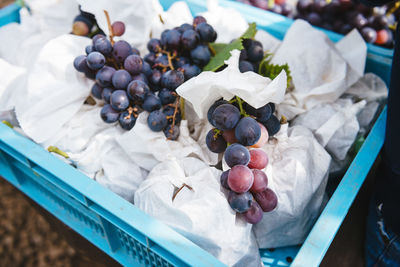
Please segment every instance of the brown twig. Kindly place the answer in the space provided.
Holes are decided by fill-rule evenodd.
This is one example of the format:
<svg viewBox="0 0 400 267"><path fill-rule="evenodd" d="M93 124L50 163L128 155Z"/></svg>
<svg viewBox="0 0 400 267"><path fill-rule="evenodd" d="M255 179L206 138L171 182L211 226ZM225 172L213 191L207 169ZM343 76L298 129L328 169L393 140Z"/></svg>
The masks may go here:
<svg viewBox="0 0 400 267"><path fill-rule="evenodd" d="M109 36L111 44L114 45L114 41L113 38L114 36L112 28L110 19L109 14L106 10L103 10L105 14L107 21L109 32L110 35Z"/></svg>
<svg viewBox="0 0 400 267"><path fill-rule="evenodd" d="M172 199L173 202L179 192L185 187L186 187L191 190L192 190L194 189L190 186L184 183L178 190L174 192Z"/></svg>
<svg viewBox="0 0 400 267"><path fill-rule="evenodd" d="M175 109L174 110L172 121L170 132L172 135L173 133L173 132L175 125L176 115L178 111L179 105L179 101L180 97L177 97L177 98L174 104Z"/></svg>

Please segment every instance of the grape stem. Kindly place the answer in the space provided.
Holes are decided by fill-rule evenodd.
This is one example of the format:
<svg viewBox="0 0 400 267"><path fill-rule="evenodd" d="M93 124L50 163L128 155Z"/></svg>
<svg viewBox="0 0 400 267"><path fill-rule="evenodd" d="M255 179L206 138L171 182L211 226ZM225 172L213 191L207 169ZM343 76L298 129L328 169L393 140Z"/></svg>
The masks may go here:
<svg viewBox="0 0 400 267"><path fill-rule="evenodd" d="M50 146L47 148L48 152L52 152L60 155L63 156L63 157L68 159L69 157L69 155L63 151L58 148L59 147L54 146Z"/></svg>
<svg viewBox="0 0 400 267"><path fill-rule="evenodd" d="M172 60L173 56L172 58L170 52L167 52L167 54L169 66L171 69L172 70L174 70L173 63L172 65Z"/></svg>
<svg viewBox="0 0 400 267"><path fill-rule="evenodd" d="M208 43L208 47L212 55L215 56L216 55L216 51L215 50L211 45L212 44Z"/></svg>
<svg viewBox="0 0 400 267"><path fill-rule="evenodd" d="M184 183L180 188L175 191L172 197L172 200L173 202L179 192L185 187L186 187L191 190L193 191L193 188L190 186Z"/></svg>
<svg viewBox="0 0 400 267"><path fill-rule="evenodd" d="M2 120L2 123L6 125L11 128L13 128L13 125L9 122L5 120Z"/></svg>
<svg viewBox="0 0 400 267"><path fill-rule="evenodd" d="M222 135L222 131L216 128L213 129L214 134L213 138L214 137L215 140L219 135Z"/></svg>
<svg viewBox="0 0 400 267"><path fill-rule="evenodd" d="M138 110L136 107L132 108L133 107L129 107L128 110L128 115L124 117L124 119L128 119L133 115L136 119L138 116L138 114L136 113Z"/></svg>
<svg viewBox="0 0 400 267"><path fill-rule="evenodd" d="M109 32L109 36L111 44L114 45L114 41L113 38L114 36L112 28L110 19L109 14L106 10L103 10L105 14L107 21Z"/></svg>
<svg viewBox="0 0 400 267"><path fill-rule="evenodd" d="M387 18L388 17L392 14L398 9L399 9L400 5L400 3L398 0L394 5L386 14Z"/></svg>
<svg viewBox="0 0 400 267"><path fill-rule="evenodd" d="M170 130L169 130L172 135L173 133L173 132L175 125L175 121L179 106L180 98L179 96L178 96L174 104L174 108L175 107L172 119L172 124Z"/></svg>
<svg viewBox="0 0 400 267"><path fill-rule="evenodd" d="M241 115L247 117L249 116L245 111L243 107L243 100L237 96L235 96L236 100L236 102L237 102L239 106L240 112Z"/></svg>

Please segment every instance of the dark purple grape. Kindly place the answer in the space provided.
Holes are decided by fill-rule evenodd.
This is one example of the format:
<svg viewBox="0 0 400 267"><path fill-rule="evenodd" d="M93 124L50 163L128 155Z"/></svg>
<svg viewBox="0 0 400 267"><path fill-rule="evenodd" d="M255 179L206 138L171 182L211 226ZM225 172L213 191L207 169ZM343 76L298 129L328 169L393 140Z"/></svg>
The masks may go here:
<svg viewBox="0 0 400 267"><path fill-rule="evenodd" d="M286 3L284 3L281 5L282 11L282 13L281 14L285 16L291 16L293 13L293 8L290 4Z"/></svg>
<svg viewBox="0 0 400 267"><path fill-rule="evenodd" d="M186 30L182 35L181 40L183 48L190 50L196 47L199 41L200 37L198 33L195 30L191 29L190 30Z"/></svg>
<svg viewBox="0 0 400 267"><path fill-rule="evenodd" d="M266 128L268 132L269 136L272 136L279 132L281 125L280 127L280 122L276 116L274 115L272 115L266 122L262 123Z"/></svg>
<svg viewBox="0 0 400 267"><path fill-rule="evenodd" d="M83 73L89 70L89 68L86 61L87 57L85 55L81 55L77 57L74 60L73 64L75 69L79 72L83 72Z"/></svg>
<svg viewBox="0 0 400 267"><path fill-rule="evenodd" d="M205 23L207 22L205 18L202 16L197 16L195 17L194 17L193 21L193 25L195 26L201 24L201 23Z"/></svg>
<svg viewBox="0 0 400 267"><path fill-rule="evenodd" d="M339 33L344 34L346 34L350 32L353 28L350 24L343 24L340 29L339 32Z"/></svg>
<svg viewBox="0 0 400 267"><path fill-rule="evenodd" d="M178 50L180 46L181 34L178 30L171 30L166 33L165 38L167 48L173 50Z"/></svg>
<svg viewBox="0 0 400 267"><path fill-rule="evenodd" d="M112 83L113 87L117 89L121 89L126 90L126 89L128 85L132 80L132 79L131 75L125 70L122 69L115 71L112 77Z"/></svg>
<svg viewBox="0 0 400 267"><path fill-rule="evenodd" d="M342 12L346 12L350 10L354 7L354 5L352 1L353 0L339 0L340 6L340 8Z"/></svg>
<svg viewBox="0 0 400 267"><path fill-rule="evenodd" d="M101 86L106 87L111 86L112 84L112 77L116 70L113 67L105 66L99 70L96 75L96 80Z"/></svg>
<svg viewBox="0 0 400 267"><path fill-rule="evenodd" d="M159 39L153 38L147 43L147 47L150 52L156 53L161 52L159 51L163 48L161 48L161 43Z"/></svg>
<svg viewBox="0 0 400 267"><path fill-rule="evenodd" d="M143 102L145 98L145 97L150 91L150 90L146 83L143 82L138 80L135 80L128 84L127 90L128 96L131 100L139 102Z"/></svg>
<svg viewBox="0 0 400 267"><path fill-rule="evenodd" d="M93 46L94 46L97 40L102 38L106 38L107 37L103 34L97 34L92 38L92 42Z"/></svg>
<svg viewBox="0 0 400 267"><path fill-rule="evenodd" d="M128 56L132 54L132 49L131 45L128 42L121 40L114 43L112 54L113 58L119 63L122 64Z"/></svg>
<svg viewBox="0 0 400 267"><path fill-rule="evenodd" d="M255 199L260 206L264 212L269 212L275 209L277 205L277 198L276 194L270 189L268 187L265 191L257 193L253 193L253 195Z"/></svg>
<svg viewBox="0 0 400 267"><path fill-rule="evenodd" d="M210 61L211 55L209 49L207 45L198 45L197 47L192 50L191 49L190 55L192 60L195 64L200 66L204 66Z"/></svg>
<svg viewBox="0 0 400 267"><path fill-rule="evenodd" d="M255 116L257 121L262 122L266 122L271 117L273 113L272 108L270 104L267 104L257 109L246 103L243 106L247 113L253 116Z"/></svg>
<svg viewBox="0 0 400 267"><path fill-rule="evenodd" d="M228 181L229 170L222 172L221 176L220 177L220 182L222 187L226 189L230 190L228 183L227 179Z"/></svg>
<svg viewBox="0 0 400 267"><path fill-rule="evenodd" d="M157 69L153 69L152 73L148 78L149 81L152 85L159 86L160 84L161 79L162 75L161 71Z"/></svg>
<svg viewBox="0 0 400 267"><path fill-rule="evenodd" d="M176 98L175 94L171 91L165 88L164 88L159 91L158 96L159 97L162 104L162 105L173 104Z"/></svg>
<svg viewBox="0 0 400 267"><path fill-rule="evenodd" d="M200 74L201 73L201 69L196 65L186 64L182 66L183 71L185 79L186 80L188 80Z"/></svg>
<svg viewBox="0 0 400 267"><path fill-rule="evenodd" d="M129 106L129 99L127 94L125 90L116 90L111 94L110 103L113 109L117 111L122 111L126 110Z"/></svg>
<svg viewBox="0 0 400 267"><path fill-rule="evenodd" d="M104 122L109 123L113 123L117 121L118 121L120 115L118 111L114 110L111 106L112 105L107 104L105 105L104 105L100 112L100 115Z"/></svg>
<svg viewBox="0 0 400 267"><path fill-rule="evenodd" d="M249 61L256 62L261 61L264 55L263 47L261 43L256 41L254 41L251 46L247 49L247 53L248 59Z"/></svg>
<svg viewBox="0 0 400 267"><path fill-rule="evenodd" d="M110 99L112 94L114 90L113 88L107 87L103 89L102 94L102 98L105 102L109 104L110 103Z"/></svg>
<svg viewBox="0 0 400 267"><path fill-rule="evenodd" d="M229 130L235 128L240 118L240 111L234 106L230 104L222 104L215 108L214 112L213 112L211 121L213 122L218 129L223 130Z"/></svg>
<svg viewBox="0 0 400 267"><path fill-rule="evenodd" d="M147 84L149 84L147 77L142 73L138 73L140 74L132 75L132 81L137 80L141 81Z"/></svg>
<svg viewBox="0 0 400 267"><path fill-rule="evenodd" d="M239 69L241 73L247 72L249 71L253 71L254 73L254 68L253 64L247 61L244 60L239 62Z"/></svg>
<svg viewBox="0 0 400 267"><path fill-rule="evenodd" d="M141 57L137 55L130 55L125 59L124 63L124 67L129 73L134 74L138 74L142 71L143 67L143 61Z"/></svg>
<svg viewBox="0 0 400 267"><path fill-rule="evenodd" d="M227 144L225 140L222 136L221 134L217 134L215 131L215 129L211 129L208 133L206 137L206 144L209 150L212 152L216 153L220 153L224 152L227 146Z"/></svg>
<svg viewBox="0 0 400 267"><path fill-rule="evenodd" d="M180 68L185 65L187 64L191 64L191 62L189 58L183 56L176 58L174 61L174 65L176 68Z"/></svg>
<svg viewBox="0 0 400 267"><path fill-rule="evenodd" d="M161 68L165 68L164 67L169 65L169 63L167 55L160 54L160 55L155 58L154 64L156 64L160 65Z"/></svg>
<svg viewBox="0 0 400 267"><path fill-rule="evenodd" d="M146 75L146 77L149 77L153 72L152 68L151 68L150 64L145 61L143 62L142 73Z"/></svg>
<svg viewBox="0 0 400 267"><path fill-rule="evenodd" d="M248 223L252 224L256 224L262 220L263 216L263 211L260 206L256 201L253 201L251 205L250 209L243 213L243 217Z"/></svg>
<svg viewBox="0 0 400 267"><path fill-rule="evenodd" d="M126 130L131 130L134 126L136 122L136 119L134 115L129 113L129 111L125 111L121 113L119 117L119 123L122 128Z"/></svg>
<svg viewBox="0 0 400 267"><path fill-rule="evenodd" d="M356 27L356 28L360 29L364 27L368 24L368 20L361 14L358 14L352 18L351 22L352 26Z"/></svg>
<svg viewBox="0 0 400 267"><path fill-rule="evenodd" d="M240 54L239 61L247 60L248 58L246 49L242 49Z"/></svg>
<svg viewBox="0 0 400 267"><path fill-rule="evenodd" d="M333 16L339 15L341 10L340 3L338 0L333 0L327 5L326 6L324 11L329 14Z"/></svg>
<svg viewBox="0 0 400 267"><path fill-rule="evenodd" d="M221 99L219 100L218 100L212 105L211 106L208 111L207 114L207 116L209 123L215 127L216 127L215 123L212 120L212 116L214 112L217 107L223 104L228 104L228 101Z"/></svg>
<svg viewBox="0 0 400 267"><path fill-rule="evenodd" d="M168 29L164 30L161 34L161 36L160 41L162 46L165 47L167 42L166 41L166 37L168 33L168 32L171 30Z"/></svg>
<svg viewBox="0 0 400 267"><path fill-rule="evenodd" d="M207 23L204 22L204 23L197 24L196 29L196 30L200 37L200 40L204 42L213 42L216 40L217 36L217 34L212 26Z"/></svg>
<svg viewBox="0 0 400 267"><path fill-rule="evenodd" d="M314 0L314 2L311 6L311 9L312 11L317 13L321 15L323 12L327 4L327 1L323 0Z"/></svg>
<svg viewBox="0 0 400 267"><path fill-rule="evenodd" d="M147 120L149 128L153 131L158 132L163 130L167 125L168 124L167 119L164 113L159 110L152 111L149 115Z"/></svg>
<svg viewBox="0 0 400 267"><path fill-rule="evenodd" d="M91 89L91 93L94 97L98 99L102 99L102 95L103 89L101 86L96 83L94 83Z"/></svg>
<svg viewBox="0 0 400 267"><path fill-rule="evenodd" d="M234 210L239 213L243 213L247 211L251 208L253 200L253 196L248 192L242 193L238 193L231 191L230 190L228 197L228 202L233 210Z"/></svg>
<svg viewBox="0 0 400 267"><path fill-rule="evenodd" d="M179 31L182 33L188 30L192 30L194 29L193 26L187 23L182 24L179 28Z"/></svg>
<svg viewBox="0 0 400 267"><path fill-rule="evenodd" d="M261 135L261 129L257 121L250 117L243 117L237 124L235 130L235 136L236 138L239 142L240 143L245 146L251 146L255 144L259 139Z"/></svg>
<svg viewBox="0 0 400 267"><path fill-rule="evenodd" d="M297 11L300 13L304 14L310 11L313 3L312 2L311 0L299 0L297 3Z"/></svg>
<svg viewBox="0 0 400 267"><path fill-rule="evenodd" d="M251 39L244 39L242 43L244 48L246 49L244 50L247 50L252 46L255 41Z"/></svg>
<svg viewBox="0 0 400 267"><path fill-rule="evenodd" d="M96 51L91 53L87 56L87 57L86 61L89 68L93 70L96 70L100 69L105 65L106 61L105 57L100 53Z"/></svg>
<svg viewBox="0 0 400 267"><path fill-rule="evenodd" d="M90 53L95 51L95 49L93 45L88 45L87 47L86 45L85 51L88 56Z"/></svg>
<svg viewBox="0 0 400 267"><path fill-rule="evenodd" d="M366 42L370 43L374 43L376 41L377 37L377 32L373 29L369 27L365 27L361 30L361 34Z"/></svg>
<svg viewBox="0 0 400 267"><path fill-rule="evenodd" d="M165 137L169 140L177 140L179 136L180 132L180 130L179 126L175 125L174 126L170 125L169 125L163 130Z"/></svg>
<svg viewBox="0 0 400 267"><path fill-rule="evenodd" d="M112 32L114 36L122 36L124 34L125 30L125 24L123 22L119 21L114 21L116 22L113 22L111 26L112 28Z"/></svg>
<svg viewBox="0 0 400 267"><path fill-rule="evenodd" d="M140 56L140 52L137 48L133 47L132 48L132 53L133 55L137 55Z"/></svg>
<svg viewBox="0 0 400 267"><path fill-rule="evenodd" d="M320 26L322 22L321 16L317 13L316 12L312 12L310 13L306 16L306 20L311 24L315 26Z"/></svg>
<svg viewBox="0 0 400 267"><path fill-rule="evenodd" d="M157 110L161 108L161 102L159 97L153 94L148 94L145 98L142 107L143 109L149 112L151 112L155 110Z"/></svg>
<svg viewBox="0 0 400 267"><path fill-rule="evenodd" d="M96 42L95 43L95 47L96 51L97 51L106 56L110 56L113 49L113 48L109 40L105 38L98 38Z"/></svg>
<svg viewBox="0 0 400 267"><path fill-rule="evenodd" d="M388 27L389 23L388 24L388 19L386 15L376 15L372 17L370 23L371 27L372 27L377 30L379 30L383 28Z"/></svg>
<svg viewBox="0 0 400 267"><path fill-rule="evenodd" d="M184 75L181 71L175 70L170 70L162 74L161 81L161 86L168 89L173 90L174 90L181 85L184 81Z"/></svg>
<svg viewBox="0 0 400 267"><path fill-rule="evenodd" d="M173 121L172 115L173 116L175 112L175 107L169 106L167 106L163 108L162 112L168 117L170 117L171 118L167 118L169 124L171 124ZM175 124L176 124L180 123L181 119L182 119L179 110L177 110L177 112L175 116Z"/></svg>
<svg viewBox="0 0 400 267"><path fill-rule="evenodd" d="M371 16L373 13L373 8L369 7L366 6L362 4L358 4L357 6L356 4L356 10L360 13L367 17Z"/></svg>
<svg viewBox="0 0 400 267"><path fill-rule="evenodd" d="M151 65L153 65L155 61L157 56L155 55L157 54L151 53L147 54L144 58L144 61L148 62Z"/></svg>
<svg viewBox="0 0 400 267"><path fill-rule="evenodd" d="M224 158L228 166L231 167L238 165L243 165L245 166L249 163L250 159L250 154L247 148L240 144L236 143L231 145L226 149L224 156Z"/></svg>

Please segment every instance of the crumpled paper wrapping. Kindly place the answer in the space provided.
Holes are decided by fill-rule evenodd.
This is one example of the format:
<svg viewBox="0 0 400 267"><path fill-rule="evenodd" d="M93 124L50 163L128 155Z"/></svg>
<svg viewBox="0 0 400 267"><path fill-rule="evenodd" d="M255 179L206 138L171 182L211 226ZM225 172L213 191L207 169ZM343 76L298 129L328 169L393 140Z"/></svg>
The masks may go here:
<svg viewBox="0 0 400 267"><path fill-rule="evenodd" d="M283 64L288 63L293 80L294 90L286 95L284 101L278 108L279 113L286 116L290 120L299 114L308 110L321 103L332 103L342 95L348 87L355 83L361 76L363 72L366 56L366 45L358 33L353 32L346 36L336 45L322 32L314 28L309 24L302 20L296 20L289 29L284 39L279 47L273 57L272 62L276 64Z"/></svg>
<svg viewBox="0 0 400 267"><path fill-rule="evenodd" d="M277 194L278 200L277 208L271 212L265 213L261 222L252 226L260 248L266 248L286 246L299 244L303 242L311 229L320 212L326 185L331 158L325 150L318 142L311 131L304 127L300 126L296 126L289 128L285 123L278 134L274 136L276 140L270 140L263 148L269 158L269 162L265 170L268 178L268 186Z"/></svg>
<svg viewBox="0 0 400 267"><path fill-rule="evenodd" d="M232 56L226 61L227 67L220 72L215 72L205 71L184 83L176 89L177 93L185 99L190 102L200 119L206 118L209 107L217 100L221 98L228 100L232 99L236 95L254 107L258 108L270 102L279 103L283 100L287 83L286 78L286 74L284 70L273 80L251 72L240 73L238 66L239 62L240 50L234 50L230 52Z"/></svg>
<svg viewBox="0 0 400 267"><path fill-rule="evenodd" d="M221 171L208 166L198 159L188 157L180 160L171 159L157 165L135 193L135 205L140 209L167 224L190 240L210 253L229 266L261 266L257 243L251 231L252 226L237 217L236 214L230 207L224 194L220 191L219 176ZM180 192L176 194L176 198L172 201L174 190L181 187L184 183L190 186L193 190L184 187Z"/></svg>

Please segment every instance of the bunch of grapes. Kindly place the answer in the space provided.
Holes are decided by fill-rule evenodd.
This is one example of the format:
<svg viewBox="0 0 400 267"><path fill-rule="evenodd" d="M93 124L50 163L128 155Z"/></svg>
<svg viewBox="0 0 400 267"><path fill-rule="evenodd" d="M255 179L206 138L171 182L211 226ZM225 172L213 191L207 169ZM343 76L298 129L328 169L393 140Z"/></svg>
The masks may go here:
<svg viewBox="0 0 400 267"><path fill-rule="evenodd" d="M224 188L230 190L228 200L232 208L236 211L243 214L246 220L250 223L257 223L262 217L262 211L268 212L274 209L277 203L277 198L273 191L267 188L268 181L266 175L260 170L265 168L268 162L267 156L263 150L257 148L261 147L268 141L269 137L275 135L280 129L280 122L274 114L275 106L273 103L269 103L260 108L256 109L238 97L236 97L229 102L221 99L217 101L209 108L207 116L210 123L215 127L209 131L206 137L206 143L209 150L215 153L220 153L225 152L224 158L227 164L231 169L223 173L221 177L221 183ZM249 151L247 147L256 148ZM253 201L253 195L256 200L258 202Z"/></svg>
<svg viewBox="0 0 400 267"><path fill-rule="evenodd" d="M258 73L259 65L264 56L264 52L262 44L258 41L251 39L244 39L243 42L244 49L241 50L239 61L239 69L243 74L243 72L252 71Z"/></svg>
<svg viewBox="0 0 400 267"><path fill-rule="evenodd" d="M292 18L294 15L294 11L292 5L288 4L285 0L271 0L273 1L267 0L239 0L239 2L250 5L269 11L286 16Z"/></svg>
<svg viewBox="0 0 400 267"><path fill-rule="evenodd" d="M85 47L86 55L78 56L74 61L74 67L80 72L84 73L88 78L97 80L91 90L91 94L96 98L104 100L105 103L100 113L101 118L107 123L114 123L118 121L123 129L129 130L134 127L138 114L143 111L149 112L147 122L150 129L157 132L162 131L169 140L176 140L179 136L179 127L174 127L181 122L180 99L174 90L185 81L201 73L201 67L208 63L211 56L208 47L208 42L216 40L216 33L203 17L195 17L193 25L184 24L171 30L167 30L163 32L160 39L151 39L147 45L149 52L143 59L140 55L139 51L124 40L120 40L114 43L113 36L122 36L126 29L124 23L117 21L111 24L107 12L105 12L109 24L110 40L102 34L95 35L92 40L92 45Z"/></svg>

